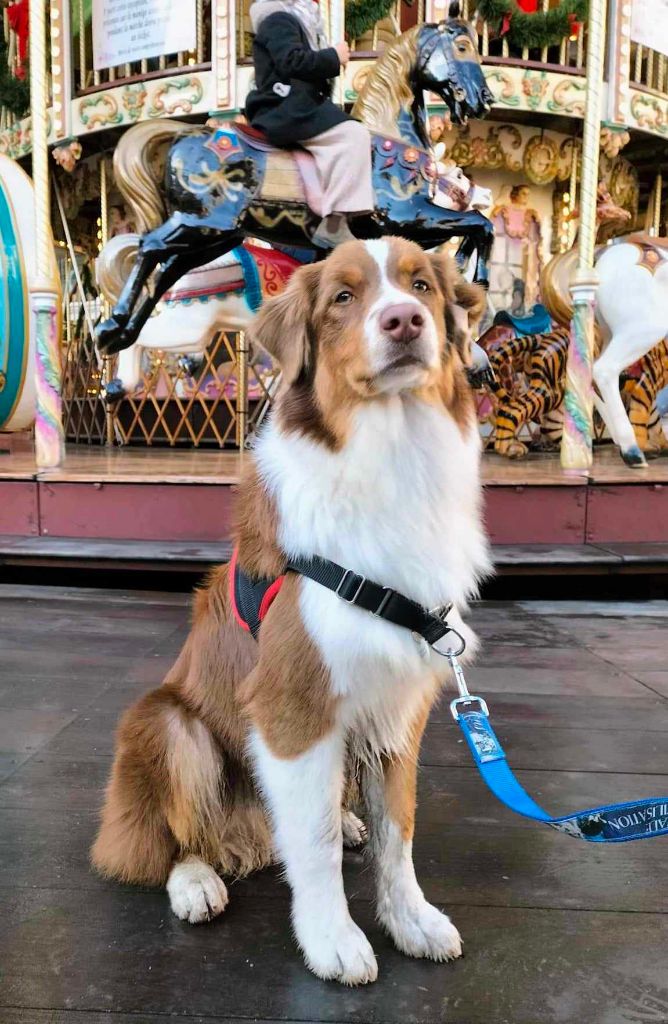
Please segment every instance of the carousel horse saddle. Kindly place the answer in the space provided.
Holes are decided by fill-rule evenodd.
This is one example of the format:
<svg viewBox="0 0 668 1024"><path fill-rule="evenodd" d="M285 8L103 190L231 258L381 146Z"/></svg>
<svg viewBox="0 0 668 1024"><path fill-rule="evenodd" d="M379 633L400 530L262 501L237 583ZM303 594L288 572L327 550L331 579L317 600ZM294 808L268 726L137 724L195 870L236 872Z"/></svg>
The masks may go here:
<svg viewBox="0 0 668 1024"><path fill-rule="evenodd" d="M290 277L303 261L287 251L246 243L208 263L196 268L180 279L163 297L163 302L169 304L180 303L205 302L213 298L221 298L228 293L245 291L249 307L255 311L261 303L263 293L274 294L283 289ZM302 255L301 251L295 250L298 255Z"/></svg>
<svg viewBox="0 0 668 1024"><path fill-rule="evenodd" d="M552 330L552 322L549 312L543 304L535 304L529 314L519 317L507 311L500 311L494 316L493 326L507 326L512 328L518 336L548 333Z"/></svg>
<svg viewBox="0 0 668 1024"><path fill-rule="evenodd" d="M260 153L264 169L260 193L262 199L269 202L296 203L308 205L316 214L321 215L323 201L323 192L312 155L303 148L286 149L274 147L262 132L248 125L234 125L241 146L258 160Z"/></svg>
<svg viewBox="0 0 668 1024"><path fill-rule="evenodd" d="M637 232L613 239L612 245L625 244L632 244L639 250L638 265L645 268L653 275L656 271L668 258L668 239L654 236L644 233ZM606 250L603 246L601 251Z"/></svg>

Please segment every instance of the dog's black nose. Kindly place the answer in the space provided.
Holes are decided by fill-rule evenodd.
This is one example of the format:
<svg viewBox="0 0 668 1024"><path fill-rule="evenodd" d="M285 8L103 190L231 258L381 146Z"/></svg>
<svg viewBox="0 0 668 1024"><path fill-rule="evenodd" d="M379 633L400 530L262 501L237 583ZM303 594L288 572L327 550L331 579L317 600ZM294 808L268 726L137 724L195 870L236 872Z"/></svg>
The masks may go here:
<svg viewBox="0 0 668 1024"><path fill-rule="evenodd" d="M418 338L424 325L424 317L415 303L407 303L389 305L380 315L380 328L398 343L407 344Z"/></svg>

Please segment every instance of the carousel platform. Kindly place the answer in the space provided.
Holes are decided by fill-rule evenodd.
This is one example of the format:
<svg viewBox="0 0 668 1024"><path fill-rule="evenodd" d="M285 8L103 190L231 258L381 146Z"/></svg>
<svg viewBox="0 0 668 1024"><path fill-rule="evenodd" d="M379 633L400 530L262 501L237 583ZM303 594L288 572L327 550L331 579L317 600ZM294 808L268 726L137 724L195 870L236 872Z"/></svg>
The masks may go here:
<svg viewBox="0 0 668 1024"><path fill-rule="evenodd" d="M70 447L63 469L39 472L29 451L0 455L0 565L59 565L196 572L228 558L234 505L243 455L239 453L154 449ZM517 463L490 454L483 457L486 515L498 572L510 574L559 572L618 573L667 571L668 567L668 459L655 460L644 470L629 470L612 449L597 449L592 475L563 473L556 455L534 455Z"/></svg>

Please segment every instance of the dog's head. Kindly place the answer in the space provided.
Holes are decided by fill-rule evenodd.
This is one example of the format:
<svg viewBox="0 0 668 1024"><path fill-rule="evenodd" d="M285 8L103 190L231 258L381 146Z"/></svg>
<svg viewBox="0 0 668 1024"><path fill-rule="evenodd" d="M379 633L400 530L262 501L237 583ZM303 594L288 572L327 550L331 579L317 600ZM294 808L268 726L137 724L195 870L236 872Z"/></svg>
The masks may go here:
<svg viewBox="0 0 668 1024"><path fill-rule="evenodd" d="M462 404L466 365L470 362L471 324L483 310L484 292L464 281L449 256L425 254L418 246L400 238L341 244L324 262L298 269L284 293L263 305L251 329L251 338L270 353L281 367L283 377L277 412L286 426L317 433L330 442L345 435L345 424L356 405L403 393L423 393L451 405L456 391Z"/></svg>

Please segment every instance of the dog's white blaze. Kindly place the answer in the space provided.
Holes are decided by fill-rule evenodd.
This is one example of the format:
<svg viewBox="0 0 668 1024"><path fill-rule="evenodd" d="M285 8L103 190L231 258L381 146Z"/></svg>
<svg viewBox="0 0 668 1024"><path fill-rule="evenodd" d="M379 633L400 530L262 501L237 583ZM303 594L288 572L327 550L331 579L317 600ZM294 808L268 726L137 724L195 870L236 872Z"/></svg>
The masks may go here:
<svg viewBox="0 0 668 1024"><path fill-rule="evenodd" d="M378 290L378 296L369 309L364 324L364 332L371 368L374 373L380 373L391 359L391 355L393 344L385 339L379 325L380 316L387 307L394 304L412 303L425 320L425 324L420 342L415 344L426 364L433 367L438 366L438 335L435 322L429 309L411 293L399 288L391 279L388 272L388 264L391 248L389 239L368 240L364 243L367 251L378 267L380 283ZM425 372L421 367L407 367L397 375L396 379L386 382L387 391L396 391L411 385L419 383Z"/></svg>
<svg viewBox="0 0 668 1024"><path fill-rule="evenodd" d="M256 455L260 472L279 509L279 542L288 555L319 555L333 560L378 583L396 589L429 608L451 601L462 607L475 588L477 577L489 568L488 550L480 522L478 470L479 440L475 425L463 436L452 417L412 396L393 396L358 408L348 443L342 451L332 452L301 435L284 436L270 423L257 442ZM408 726L424 696L448 673L446 660L418 645L410 633L347 604L317 583L301 580L301 615L329 670L335 694L348 698L340 706L341 724L377 749L400 749L404 744ZM472 632L462 624L471 651L476 647ZM455 612L453 624L461 622Z"/></svg>
<svg viewBox="0 0 668 1024"><path fill-rule="evenodd" d="M357 984L375 980L377 973L376 960L369 942L350 916L343 887L341 806L345 745L342 730L335 731L301 756L293 759L282 759L274 756L256 730L250 736L250 751L258 780L273 821L276 846L293 893L292 916L295 935L310 968L322 978L335 978L347 984Z"/></svg>

